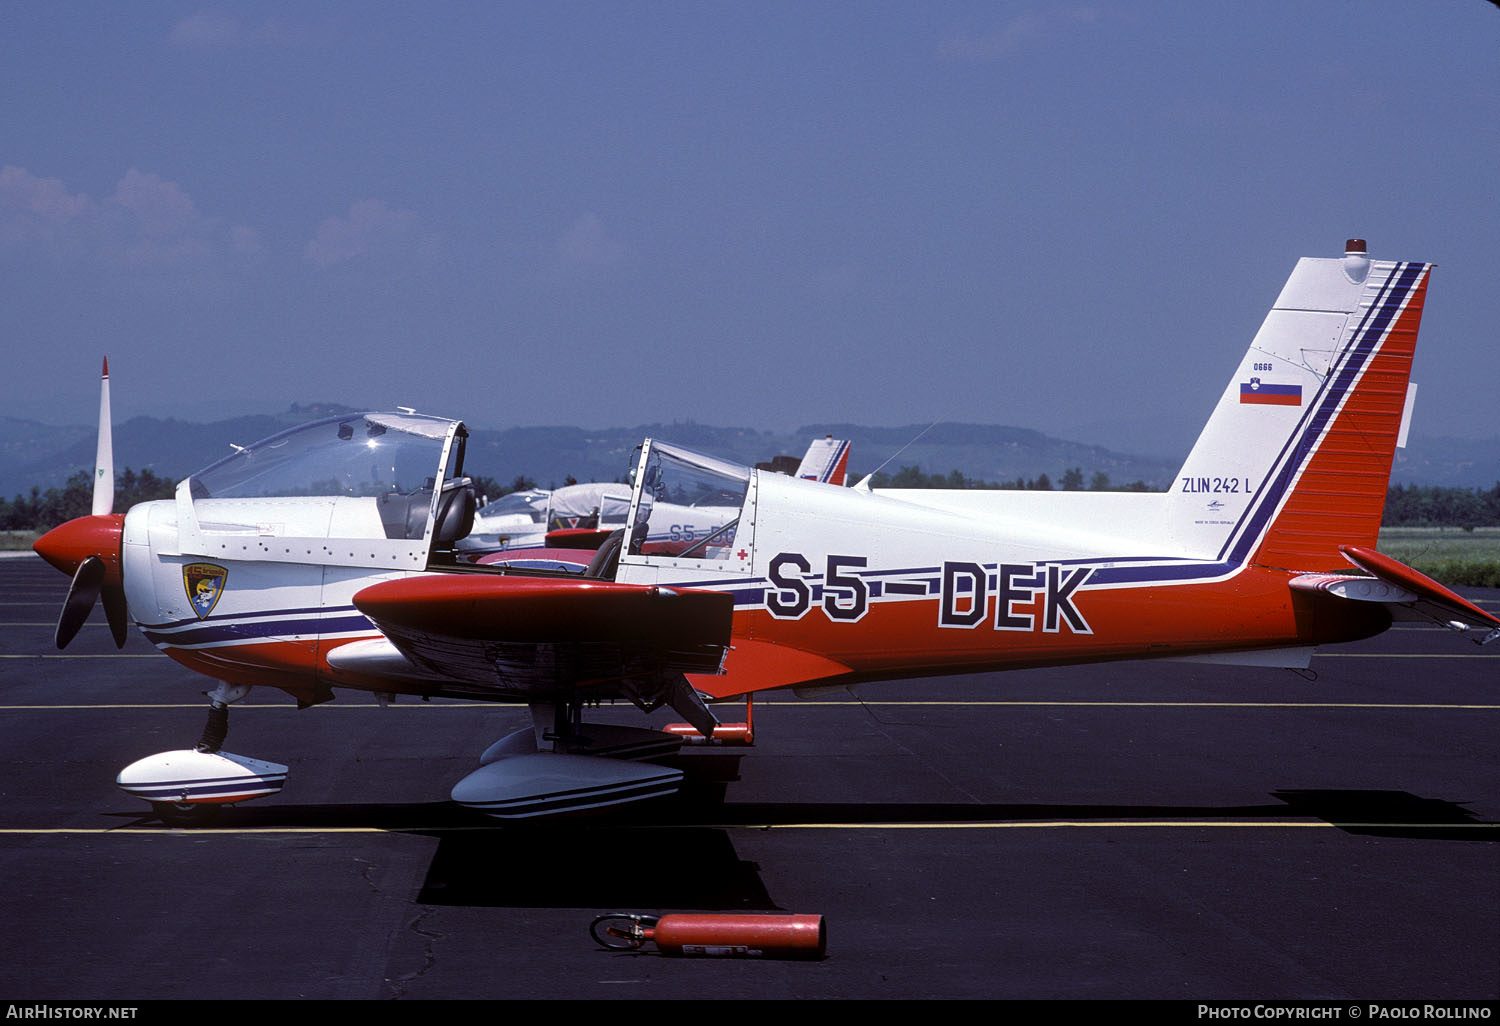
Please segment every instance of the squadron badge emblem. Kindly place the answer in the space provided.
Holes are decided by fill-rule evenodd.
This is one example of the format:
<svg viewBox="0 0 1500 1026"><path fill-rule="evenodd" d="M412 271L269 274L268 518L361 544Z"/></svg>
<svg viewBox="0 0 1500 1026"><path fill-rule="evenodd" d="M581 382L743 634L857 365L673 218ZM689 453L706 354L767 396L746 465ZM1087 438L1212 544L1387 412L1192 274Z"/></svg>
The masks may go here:
<svg viewBox="0 0 1500 1026"><path fill-rule="evenodd" d="M200 619L207 617L216 605L222 594L227 576L227 569L211 563L192 563L183 567L183 577L186 593L193 610Z"/></svg>

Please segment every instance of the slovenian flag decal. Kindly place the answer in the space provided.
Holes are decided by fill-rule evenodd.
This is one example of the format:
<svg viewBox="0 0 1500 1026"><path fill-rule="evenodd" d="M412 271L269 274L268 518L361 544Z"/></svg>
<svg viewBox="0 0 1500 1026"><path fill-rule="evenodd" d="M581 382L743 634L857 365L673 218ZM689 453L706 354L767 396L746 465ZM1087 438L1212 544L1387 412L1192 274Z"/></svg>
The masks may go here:
<svg viewBox="0 0 1500 1026"><path fill-rule="evenodd" d="M1240 395L1239 400L1241 404L1266 405L1300 406L1302 401L1302 386L1297 384L1266 384L1258 377L1252 377L1248 382L1240 384Z"/></svg>

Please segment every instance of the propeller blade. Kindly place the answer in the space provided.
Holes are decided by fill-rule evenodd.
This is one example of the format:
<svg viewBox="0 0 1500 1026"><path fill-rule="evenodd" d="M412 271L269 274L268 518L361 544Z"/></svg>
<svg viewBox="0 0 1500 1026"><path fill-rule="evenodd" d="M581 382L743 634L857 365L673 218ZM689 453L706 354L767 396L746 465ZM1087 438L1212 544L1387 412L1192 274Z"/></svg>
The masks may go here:
<svg viewBox="0 0 1500 1026"><path fill-rule="evenodd" d="M127 603L123 588L117 585L107 584L102 589L103 604L113 639L118 650L123 648L128 636Z"/></svg>
<svg viewBox="0 0 1500 1026"><path fill-rule="evenodd" d="M112 453L112 436L108 363L105 356L103 363L99 415L99 422L92 504L92 514L111 514L114 498L114 477Z"/></svg>
<svg viewBox="0 0 1500 1026"><path fill-rule="evenodd" d="M106 570L103 560L96 556L89 556L80 563L75 573L56 627L55 640L58 649L63 649L69 644L88 617L99 596Z"/></svg>

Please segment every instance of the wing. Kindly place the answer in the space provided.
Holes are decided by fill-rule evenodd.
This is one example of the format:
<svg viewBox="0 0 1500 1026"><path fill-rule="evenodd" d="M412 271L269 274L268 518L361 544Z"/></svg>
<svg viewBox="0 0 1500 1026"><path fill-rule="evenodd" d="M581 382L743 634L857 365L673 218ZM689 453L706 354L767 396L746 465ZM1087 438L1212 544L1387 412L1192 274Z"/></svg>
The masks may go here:
<svg viewBox="0 0 1500 1026"><path fill-rule="evenodd" d="M421 575L380 583L358 591L353 601L408 661L424 674L469 685L468 693L501 699L543 701L571 694L575 688L592 688L597 698L627 697L646 708L674 699L672 693L685 674L718 674L730 641L733 599L729 594L584 579L455 573Z"/></svg>

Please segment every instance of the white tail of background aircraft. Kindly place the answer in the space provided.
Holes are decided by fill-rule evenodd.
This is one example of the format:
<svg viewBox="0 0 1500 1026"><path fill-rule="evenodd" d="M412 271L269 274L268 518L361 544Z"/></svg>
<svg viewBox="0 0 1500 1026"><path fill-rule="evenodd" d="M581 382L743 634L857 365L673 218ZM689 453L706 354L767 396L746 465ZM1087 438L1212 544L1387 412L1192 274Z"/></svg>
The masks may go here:
<svg viewBox="0 0 1500 1026"><path fill-rule="evenodd" d="M827 434L825 438L812 440L795 476L800 479L818 481L842 486L845 482L850 445L847 440L838 440Z"/></svg>

